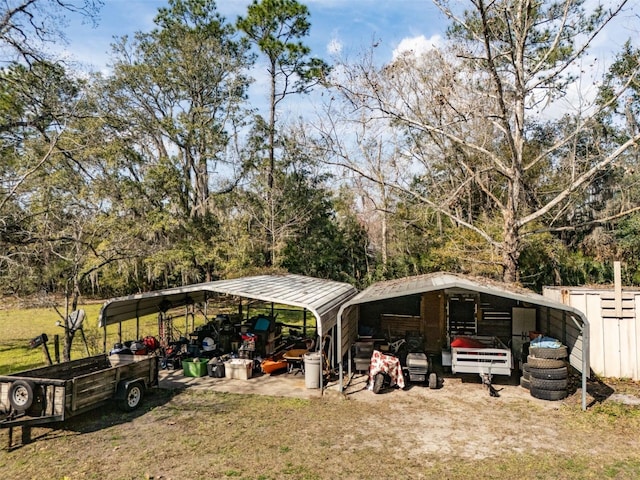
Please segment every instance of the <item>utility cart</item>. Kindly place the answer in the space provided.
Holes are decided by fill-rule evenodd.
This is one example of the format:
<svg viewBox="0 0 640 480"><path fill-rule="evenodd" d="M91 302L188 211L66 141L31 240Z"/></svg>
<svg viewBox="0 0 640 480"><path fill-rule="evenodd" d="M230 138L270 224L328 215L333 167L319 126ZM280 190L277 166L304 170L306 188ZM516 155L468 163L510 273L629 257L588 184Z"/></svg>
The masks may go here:
<svg viewBox="0 0 640 480"><path fill-rule="evenodd" d="M99 355L2 376L0 376L0 428L9 428L9 447L11 447L12 427L23 426L23 444L28 438L29 427L61 421L113 401L124 411L131 411L138 407L147 389L158 384L158 357L151 355L138 355L122 354L110 355Z"/></svg>
<svg viewBox="0 0 640 480"><path fill-rule="evenodd" d="M491 384L493 375L501 375L510 376L514 367L512 352L499 338L486 336L467 336L455 339L451 343L452 362L451 367L453 373L475 373L479 374L484 385L488 387L492 396L498 396Z"/></svg>

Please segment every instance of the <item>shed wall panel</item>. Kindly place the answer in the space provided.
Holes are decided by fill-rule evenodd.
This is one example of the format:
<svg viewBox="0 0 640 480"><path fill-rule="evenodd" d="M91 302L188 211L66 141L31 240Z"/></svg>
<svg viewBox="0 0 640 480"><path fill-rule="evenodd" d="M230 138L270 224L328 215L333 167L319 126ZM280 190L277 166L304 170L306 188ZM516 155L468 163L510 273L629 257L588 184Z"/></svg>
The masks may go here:
<svg viewBox="0 0 640 480"><path fill-rule="evenodd" d="M606 371L605 346L607 342L605 335L603 320L601 313L600 298L599 294L579 294L573 293L569 296L572 303L578 298L584 307L576 306L585 313L590 322L590 352L591 366L595 373L602 376L607 376Z"/></svg>
<svg viewBox="0 0 640 480"><path fill-rule="evenodd" d="M640 380L640 352L638 351L640 334L640 293L625 291L622 296L622 302L621 317L616 316L613 290L574 288L567 288L545 290L545 296L557 300L565 300L565 303L583 312L588 320L590 325L589 343L590 353L589 357L592 370L595 374L604 377L630 378L634 380ZM567 324L567 332L571 334L570 324Z"/></svg>
<svg viewBox="0 0 640 480"><path fill-rule="evenodd" d="M550 336L559 340L568 347L570 354L569 361L571 365L579 371L582 371L583 339L582 333L573 320L571 315L563 311L550 309L546 314L548 318L548 330L545 329L545 333Z"/></svg>
<svg viewBox="0 0 640 480"><path fill-rule="evenodd" d="M633 333L633 338L634 342L632 346L632 351L635 352L632 370L633 374L631 378L635 380L640 380L640 308L636 307L635 310L635 315L633 320L634 324ZM636 294L634 299L634 303L636 306L640 306L640 294Z"/></svg>
<svg viewBox="0 0 640 480"><path fill-rule="evenodd" d="M591 367L595 373L602 375L604 370L604 344L600 303L600 299L599 295L588 295L584 292L580 293L573 292L565 297L569 301L566 303L583 312L589 321L590 325L590 330L589 334L590 342L590 361Z"/></svg>
<svg viewBox="0 0 640 480"><path fill-rule="evenodd" d="M616 320L619 333L619 357L620 361L619 366L619 372L618 376L622 378L631 378L633 375L633 369L635 361L634 355L622 355L622 352L635 352L635 317L629 318L620 318Z"/></svg>
<svg viewBox="0 0 640 480"><path fill-rule="evenodd" d="M382 314L380 320L380 332L389 336L391 340L404 337L407 331L418 332L422 335L425 334L420 316Z"/></svg>
<svg viewBox="0 0 640 480"><path fill-rule="evenodd" d="M568 345L570 349L570 353L569 362L572 367L581 372L583 368L582 364L583 346L583 338L581 334L572 344L573 345Z"/></svg>
<svg viewBox="0 0 640 480"><path fill-rule="evenodd" d="M355 306L346 309L343 313L341 321L341 333L340 331L341 339L341 351L343 356L350 351L351 346L356 342L358 335L359 314L360 310L359 306Z"/></svg>

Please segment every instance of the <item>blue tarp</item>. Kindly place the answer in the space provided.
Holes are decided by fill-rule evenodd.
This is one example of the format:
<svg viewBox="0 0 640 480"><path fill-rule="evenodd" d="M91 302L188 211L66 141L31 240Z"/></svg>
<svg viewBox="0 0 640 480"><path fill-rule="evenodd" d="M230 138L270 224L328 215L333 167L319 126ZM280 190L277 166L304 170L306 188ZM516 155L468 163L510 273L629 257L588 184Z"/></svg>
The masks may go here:
<svg viewBox="0 0 640 480"><path fill-rule="evenodd" d="M554 338L550 337L542 336L542 335L530 341L530 347L537 348L559 348L563 345L560 341Z"/></svg>

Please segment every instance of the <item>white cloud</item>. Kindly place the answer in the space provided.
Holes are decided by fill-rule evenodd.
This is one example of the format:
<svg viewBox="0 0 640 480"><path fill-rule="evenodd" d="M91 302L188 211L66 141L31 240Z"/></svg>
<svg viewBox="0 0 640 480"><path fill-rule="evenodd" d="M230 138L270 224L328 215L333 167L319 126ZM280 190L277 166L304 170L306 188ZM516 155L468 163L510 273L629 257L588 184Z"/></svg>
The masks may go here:
<svg viewBox="0 0 640 480"><path fill-rule="evenodd" d="M419 56L429 51L442 45L442 37L436 34L429 38L426 38L423 34L415 37L407 37L401 40L393 52L393 58L394 60L403 53L411 52L418 56Z"/></svg>
<svg viewBox="0 0 640 480"><path fill-rule="evenodd" d="M326 47L327 51L330 55L338 55L341 53L343 46L342 42L338 39L339 38L333 37L329 42Z"/></svg>

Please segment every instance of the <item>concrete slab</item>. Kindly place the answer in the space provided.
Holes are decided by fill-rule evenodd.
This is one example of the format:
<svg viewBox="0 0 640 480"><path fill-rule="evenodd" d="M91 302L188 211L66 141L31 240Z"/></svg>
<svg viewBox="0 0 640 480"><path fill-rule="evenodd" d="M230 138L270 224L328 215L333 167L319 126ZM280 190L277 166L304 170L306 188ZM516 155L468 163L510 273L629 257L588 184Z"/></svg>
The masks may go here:
<svg viewBox="0 0 640 480"><path fill-rule="evenodd" d="M304 373L284 373L268 375L254 372L253 376L246 380L237 379L217 378L208 376L198 377L189 377L184 375L182 370L160 370L159 375L159 387L165 389L184 389L188 388L212 390L212 391L243 394L253 394L284 397L301 398L321 398L323 394L322 390L306 388ZM337 393L337 386L328 385L328 389L332 387Z"/></svg>
<svg viewBox="0 0 640 480"><path fill-rule="evenodd" d="M338 381L329 381L323 390L306 388L304 373L299 372L291 373L283 372L270 375L254 372L252 378L246 380L209 377L187 377L181 370L161 370L159 374L159 387L165 389L204 389L219 392L242 394L250 394L307 399L349 399L370 402L385 402L411 398L424 400L439 401L455 398L474 398L480 401L507 401L521 399L535 401L528 391L514 384L511 379L496 376L494 384L501 394L499 399L492 398L482 383L478 375L445 375L443 387L435 390L430 389L424 384L410 384L403 390L395 388L385 390L377 395L367 389L368 381L368 374L355 374L348 383L345 378L345 389L340 394ZM538 401L542 403L554 405L558 402Z"/></svg>

